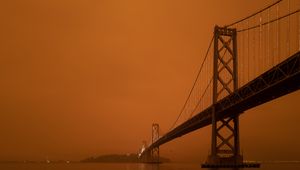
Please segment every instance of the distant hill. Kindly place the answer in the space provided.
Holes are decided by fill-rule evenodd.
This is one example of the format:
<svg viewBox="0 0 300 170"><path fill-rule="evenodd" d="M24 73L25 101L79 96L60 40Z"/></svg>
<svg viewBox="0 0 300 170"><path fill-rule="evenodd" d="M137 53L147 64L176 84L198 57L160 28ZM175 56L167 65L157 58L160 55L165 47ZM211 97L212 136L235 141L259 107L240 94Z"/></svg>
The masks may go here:
<svg viewBox="0 0 300 170"><path fill-rule="evenodd" d="M121 154L111 154L109 155L103 155L96 157L90 157L80 161L81 162L108 162L106 163L112 162L116 163L116 162L120 163L124 162L129 163L134 163L139 162L137 154L119 155ZM160 161L163 162L170 162L170 159L166 158L160 157Z"/></svg>

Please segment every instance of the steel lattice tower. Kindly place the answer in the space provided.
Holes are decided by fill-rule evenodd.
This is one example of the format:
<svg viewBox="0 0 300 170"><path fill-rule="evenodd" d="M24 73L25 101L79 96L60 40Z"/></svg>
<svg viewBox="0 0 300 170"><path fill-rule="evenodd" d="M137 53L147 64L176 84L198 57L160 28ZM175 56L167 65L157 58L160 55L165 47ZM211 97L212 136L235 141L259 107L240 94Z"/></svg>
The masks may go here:
<svg viewBox="0 0 300 170"><path fill-rule="evenodd" d="M214 44L213 77L213 105L214 105L222 98L233 93L238 89L237 64L237 46L236 29L232 29L224 27L215 26L214 33ZM233 116L227 118L217 117L216 111L214 106L212 116L212 133L211 154L208 159L208 163L215 164L240 164L243 160L240 154L239 135L239 115L237 114Z"/></svg>

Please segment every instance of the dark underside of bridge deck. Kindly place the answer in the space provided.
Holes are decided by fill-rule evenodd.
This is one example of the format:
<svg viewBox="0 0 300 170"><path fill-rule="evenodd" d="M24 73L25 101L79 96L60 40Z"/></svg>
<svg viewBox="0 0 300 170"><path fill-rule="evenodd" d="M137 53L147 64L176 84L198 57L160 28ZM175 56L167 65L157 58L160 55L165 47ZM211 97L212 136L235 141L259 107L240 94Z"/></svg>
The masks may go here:
<svg viewBox="0 0 300 170"><path fill-rule="evenodd" d="M249 109L295 91L300 88L300 51L279 64L268 71L262 74L242 87L232 94L224 98L217 102L215 106L217 118L218 119L235 115L236 114L240 114ZM175 128L160 138L149 147L145 151L144 153L169 141L198 129L206 126L211 124L211 115L213 107L214 106L210 106L190 119Z"/></svg>

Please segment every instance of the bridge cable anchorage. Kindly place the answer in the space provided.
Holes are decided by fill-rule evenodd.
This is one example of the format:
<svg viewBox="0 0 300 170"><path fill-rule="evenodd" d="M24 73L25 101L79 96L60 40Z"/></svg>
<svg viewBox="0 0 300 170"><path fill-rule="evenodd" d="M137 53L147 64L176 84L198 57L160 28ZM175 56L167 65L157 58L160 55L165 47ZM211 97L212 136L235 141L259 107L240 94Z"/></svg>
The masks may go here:
<svg viewBox="0 0 300 170"><path fill-rule="evenodd" d="M192 87L186 100L178 116L177 117L177 118L169 130L169 131L173 129L180 117L184 111L184 110L186 107L189 100L196 85L197 81L199 78L201 72L203 68L205 62L208 56L210 48L211 48L214 38L214 35L211 39L211 40L209 44L209 46L206 52L206 54L202 63L201 64L200 68L198 72L195 80Z"/></svg>

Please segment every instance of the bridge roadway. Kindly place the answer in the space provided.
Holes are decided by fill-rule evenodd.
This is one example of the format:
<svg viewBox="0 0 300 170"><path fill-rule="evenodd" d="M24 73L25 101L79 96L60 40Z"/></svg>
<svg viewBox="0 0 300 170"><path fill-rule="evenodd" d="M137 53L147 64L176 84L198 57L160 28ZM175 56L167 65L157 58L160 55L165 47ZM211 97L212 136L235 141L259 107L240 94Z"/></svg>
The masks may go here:
<svg viewBox="0 0 300 170"><path fill-rule="evenodd" d="M226 97L217 102L215 106L217 119L221 118L225 118L236 114L240 114L249 109L295 91L300 88L300 51L284 61L259 76L238 89L237 91ZM147 148L146 148L142 154L148 152L152 149L170 141L176 138L186 134L203 127L207 126L211 124L213 106L211 106L206 109L202 111L183 123L167 133L152 144Z"/></svg>

